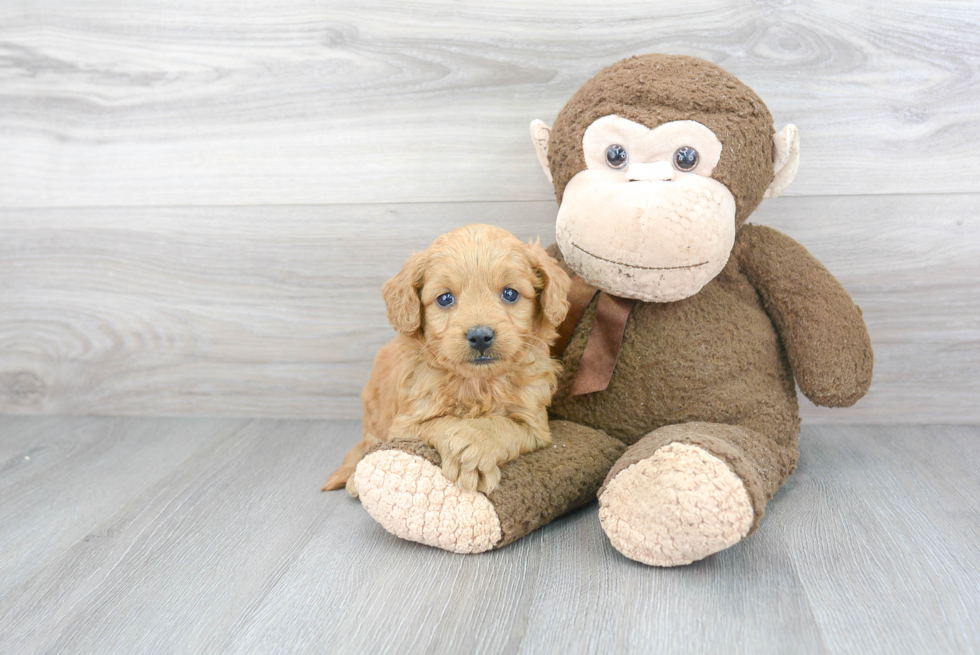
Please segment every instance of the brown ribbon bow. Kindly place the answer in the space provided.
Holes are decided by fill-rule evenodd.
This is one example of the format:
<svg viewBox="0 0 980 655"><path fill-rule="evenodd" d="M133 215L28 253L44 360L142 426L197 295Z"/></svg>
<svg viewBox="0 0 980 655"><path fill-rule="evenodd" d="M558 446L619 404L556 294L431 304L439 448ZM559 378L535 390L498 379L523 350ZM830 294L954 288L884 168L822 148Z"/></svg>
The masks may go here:
<svg viewBox="0 0 980 655"><path fill-rule="evenodd" d="M636 300L615 297L600 291L595 319L578 369L572 384L571 395L576 396L603 390L607 388L615 367L625 330L625 325ZM574 331L597 290L577 275L572 278L572 286L568 297L570 309L558 331L560 335L551 350L552 356L561 357Z"/></svg>

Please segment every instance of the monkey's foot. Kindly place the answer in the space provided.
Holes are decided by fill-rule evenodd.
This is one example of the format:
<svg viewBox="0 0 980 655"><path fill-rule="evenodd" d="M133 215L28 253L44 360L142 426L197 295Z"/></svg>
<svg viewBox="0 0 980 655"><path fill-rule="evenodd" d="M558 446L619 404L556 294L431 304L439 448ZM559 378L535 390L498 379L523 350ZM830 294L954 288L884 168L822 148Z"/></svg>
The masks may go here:
<svg viewBox="0 0 980 655"><path fill-rule="evenodd" d="M723 461L697 445L673 442L658 448L652 455L636 461L621 469L619 463L610 474L599 497L599 518L603 528L615 548L627 557L649 565L672 566L688 564L727 548L742 540L752 527L755 514L749 494L741 478ZM642 440L631 449L644 447ZM623 460L632 457L628 450Z"/></svg>
<svg viewBox="0 0 980 655"><path fill-rule="evenodd" d="M483 493L463 490L443 475L438 462L433 462L428 447L420 443L404 442L401 449L382 449L369 453L357 465L354 475L354 485L365 509L382 527L395 536L457 553L478 553L492 549L501 539L501 525L494 507Z"/></svg>
<svg viewBox="0 0 980 655"><path fill-rule="evenodd" d="M552 444L501 466L501 483L489 494L462 490L443 475L438 451L418 441L396 440L379 444L358 463L353 478L357 493L369 514L388 531L396 536L458 553L477 553L505 546L569 511L592 501L607 472L625 451L625 445L602 432L564 421L551 421Z"/></svg>

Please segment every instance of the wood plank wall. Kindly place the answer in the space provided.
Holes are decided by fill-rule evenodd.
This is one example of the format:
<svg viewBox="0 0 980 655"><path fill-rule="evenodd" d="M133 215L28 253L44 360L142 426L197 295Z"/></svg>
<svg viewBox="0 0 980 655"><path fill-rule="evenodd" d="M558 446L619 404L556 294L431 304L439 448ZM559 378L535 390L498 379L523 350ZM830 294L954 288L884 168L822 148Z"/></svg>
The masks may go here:
<svg viewBox="0 0 980 655"><path fill-rule="evenodd" d="M775 1L627 2L332 2L328 1L38 0L0 4L0 413L321 417L355 417L374 351L391 336L378 289L410 253L445 231L469 222L488 222L550 243L556 206L530 144L527 125L535 117L550 123L571 93L602 66L633 54L657 51L701 55L738 75L766 100L779 127L792 121L802 131L802 168L785 197L764 202L751 220L785 230L832 269L863 307L876 349L876 378L869 396L851 410L804 409L812 422L977 422L980 413L980 6L972 2L824 2L815 7Z"/></svg>

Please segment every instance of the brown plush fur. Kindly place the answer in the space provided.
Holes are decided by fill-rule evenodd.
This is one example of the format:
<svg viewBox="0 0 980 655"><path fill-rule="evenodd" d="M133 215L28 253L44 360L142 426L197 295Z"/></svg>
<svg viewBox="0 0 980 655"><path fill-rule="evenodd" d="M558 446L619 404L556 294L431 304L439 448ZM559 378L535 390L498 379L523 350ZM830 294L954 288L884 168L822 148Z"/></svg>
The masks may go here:
<svg viewBox="0 0 980 655"><path fill-rule="evenodd" d="M548 353L567 310L568 277L537 244L524 244L503 229L473 224L441 236L425 251L413 256L399 274L386 283L383 290L390 322L401 334L379 351L371 377L361 396L364 404L363 440L349 452L342 465L330 478L323 489L337 489L348 481L357 462L371 446L391 438L415 438L433 446L440 453L444 474L464 489L494 490L500 478L500 465L550 443L547 410L560 365ZM475 362L477 354L467 342L467 331L476 326L490 326L496 335L488 356L494 359L489 363ZM512 305L500 299L505 286L518 291L521 297ZM441 308L435 299L449 291L456 297L454 306Z"/></svg>
<svg viewBox="0 0 980 655"><path fill-rule="evenodd" d="M599 73L575 94L557 118L549 142L549 160L559 204L567 181L585 168L581 138L592 121L612 113L652 128L666 121L693 119L713 129L723 143L723 155L712 176L726 185L736 199L736 239L729 259L722 272L691 297L668 303L637 303L629 317L615 369L606 390L574 397L569 392L594 323L597 297L591 299L562 354L564 369L551 405L552 435L556 443L574 439L577 454L589 453L598 466L587 471L608 483L619 473L671 443L692 444L726 463L744 484L754 512L752 530L756 529L768 501L795 468L800 421L795 386L817 404L847 407L868 391L874 362L870 341L860 311L837 280L798 243L774 230L744 223L773 179L773 131L771 115L757 96L737 79L708 62L682 56L651 55L624 60ZM500 546L575 506L576 490L589 487L571 474L565 490L560 474L545 494L537 491L533 480L556 471L573 471L582 464L565 449L544 448L505 467L501 485L489 496L505 533ZM630 446L617 463L610 456L609 437ZM560 251L553 245L548 252L564 266Z"/></svg>
<svg viewBox="0 0 980 655"><path fill-rule="evenodd" d="M738 232L732 257L723 272L696 295L671 304L638 303L628 321L616 369L607 390L574 398L568 394L595 315L595 300L590 303L564 353L565 370L552 404L552 416L598 428L630 445L664 426L686 423L716 424L733 447L673 435L669 442L695 443L727 462L744 480L757 512L755 528L767 502L796 466L799 422L794 379L805 394L817 404L841 406L855 403L870 387L873 360L870 342L859 310L833 276L799 244L770 228L746 224ZM623 407L644 407L644 412L625 412ZM548 252L561 261L561 252L553 246Z"/></svg>
<svg viewBox="0 0 980 655"><path fill-rule="evenodd" d="M520 457L501 468L502 477L498 487L487 496L498 512L502 535L495 548L502 547L557 518L566 512L594 501L605 474L626 451L626 446L620 441L597 431L565 421L550 421L552 443L546 447ZM400 450L440 466L441 458L435 449L418 441L406 440L394 440L377 444L370 452L392 449Z"/></svg>

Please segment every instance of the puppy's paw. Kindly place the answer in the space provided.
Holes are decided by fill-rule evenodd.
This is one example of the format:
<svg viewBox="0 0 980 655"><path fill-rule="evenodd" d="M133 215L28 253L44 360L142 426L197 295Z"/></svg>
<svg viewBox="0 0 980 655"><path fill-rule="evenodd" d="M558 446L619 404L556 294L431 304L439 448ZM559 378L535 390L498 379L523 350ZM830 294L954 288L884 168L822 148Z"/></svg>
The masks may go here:
<svg viewBox="0 0 980 655"><path fill-rule="evenodd" d="M495 465L490 469L485 471L481 470L480 479L478 483L477 490L486 494L490 493L498 486L501 479L501 471L499 467Z"/></svg>
<svg viewBox="0 0 980 655"><path fill-rule="evenodd" d="M490 493L498 486L501 476L500 466L513 458L512 454L495 436L475 425L462 427L437 447L442 458L442 467L444 476L453 481L463 490Z"/></svg>
<svg viewBox="0 0 980 655"><path fill-rule="evenodd" d="M348 479L345 486L346 491L350 497L354 498L358 498L358 493L354 479L353 475Z"/></svg>
<svg viewBox="0 0 980 655"><path fill-rule="evenodd" d="M489 494L499 483L501 475L500 469L496 464L488 465L483 468L464 461L464 457L474 454L469 451L474 449L468 449L461 455L445 454L441 453L443 475L456 483L459 488L466 491L478 491Z"/></svg>

